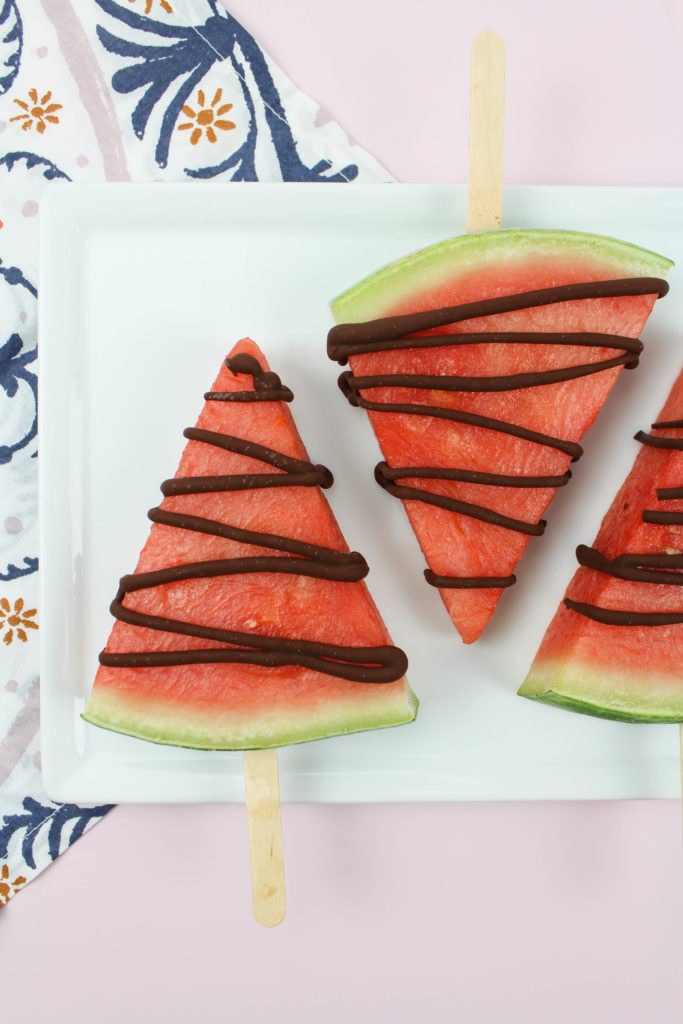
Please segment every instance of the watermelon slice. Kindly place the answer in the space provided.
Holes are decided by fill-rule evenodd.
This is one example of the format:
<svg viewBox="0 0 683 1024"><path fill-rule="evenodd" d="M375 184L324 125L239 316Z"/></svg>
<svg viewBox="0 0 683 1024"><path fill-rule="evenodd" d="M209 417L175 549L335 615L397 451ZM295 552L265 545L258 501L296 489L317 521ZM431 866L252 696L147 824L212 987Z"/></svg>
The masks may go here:
<svg viewBox="0 0 683 1024"><path fill-rule="evenodd" d="M362 579L369 570L361 554L350 552L321 489L333 483L329 469L311 465L286 403L292 398L254 343L247 338L237 345L222 367L195 426L183 432L188 439L175 478L162 484L163 502L148 515L154 521L134 574L124 577L112 610L116 620L100 663L84 718L95 725L160 743L208 749L246 749L270 747L409 722L415 717L417 702L405 679L406 655L394 646Z"/></svg>
<svg viewBox="0 0 683 1024"><path fill-rule="evenodd" d="M531 536L544 532L543 514L558 487L568 483L570 462L581 455L580 439L592 423L623 367L636 365L642 345L637 339L657 298L668 290L662 279L672 261L615 239L573 232L516 230L486 232L451 239L393 263L351 288L331 303L337 324L328 335L328 355L349 368L338 380L350 403L366 407L385 459L376 467L377 482L402 500L429 567L424 576L438 590L465 643L473 642L485 628L504 590L515 582L514 570Z"/></svg>
<svg viewBox="0 0 683 1024"><path fill-rule="evenodd" d="M581 546L576 551L581 565L567 589L565 597L547 631L527 677L518 692L523 696L596 716L635 722L683 722L683 371L650 433L635 434L642 446L631 471L604 519L592 548Z"/></svg>

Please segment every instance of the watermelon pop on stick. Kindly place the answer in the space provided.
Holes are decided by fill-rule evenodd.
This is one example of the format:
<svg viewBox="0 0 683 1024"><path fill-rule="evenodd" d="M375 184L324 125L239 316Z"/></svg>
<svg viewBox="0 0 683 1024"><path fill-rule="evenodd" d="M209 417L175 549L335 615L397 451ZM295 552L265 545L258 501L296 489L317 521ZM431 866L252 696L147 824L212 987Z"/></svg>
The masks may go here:
<svg viewBox="0 0 683 1024"><path fill-rule="evenodd" d="M528 674L518 693L529 698L591 715L629 722L683 722L683 370L651 430L634 435L640 446L634 465L606 514L593 545L577 548L578 568L555 615L546 632Z"/></svg>
<svg viewBox="0 0 683 1024"><path fill-rule="evenodd" d="M263 882L257 854L270 858L272 844L280 843L277 746L408 722L415 718L417 703L405 679L406 657L392 642L363 581L369 567L362 556L349 550L322 491L333 483L326 467L311 464L288 407L292 397L253 342L244 338L224 361L195 427L183 431L187 442L176 475L162 484L163 502L148 513L153 525L134 573L123 577L112 610L116 620L104 651L84 717L95 725L159 743L206 749L245 751L255 913L262 923L275 924L284 916L284 888L270 877Z"/></svg>
<svg viewBox="0 0 683 1024"><path fill-rule="evenodd" d="M438 590L462 639L469 644L481 635L505 590L516 582L515 569L531 537L544 533L543 514L558 488L569 483L571 463L583 454L579 441L592 424L623 368L636 366L642 346L639 337L656 300L669 289L663 278L672 261L613 238L560 230L499 230L501 217L503 102L503 45L496 35L484 32L473 48L467 235L449 239L390 264L338 296L331 304L337 324L328 334L328 353L333 360L348 366L338 382L349 403L366 409L385 459L374 468L379 486L402 501L427 563L426 582Z"/></svg>

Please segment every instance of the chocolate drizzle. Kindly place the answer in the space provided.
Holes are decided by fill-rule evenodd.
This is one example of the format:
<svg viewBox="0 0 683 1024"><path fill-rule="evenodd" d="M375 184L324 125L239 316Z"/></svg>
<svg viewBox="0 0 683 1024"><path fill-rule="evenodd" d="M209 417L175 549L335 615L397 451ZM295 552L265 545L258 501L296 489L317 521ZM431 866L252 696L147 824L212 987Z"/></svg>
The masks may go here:
<svg viewBox="0 0 683 1024"><path fill-rule="evenodd" d="M662 525L683 525L683 513L670 510L643 510L642 517L644 522ZM659 437L639 431L634 438L647 445L661 449L683 451L683 438ZM683 497L683 487L657 489L656 493L659 501L673 500ZM662 421L652 424L651 430L674 429L683 429L683 420L673 420L671 421Z"/></svg>
<svg viewBox="0 0 683 1024"><path fill-rule="evenodd" d="M110 611L118 619L138 627L196 637L234 646L191 650L101 653L100 664L121 667L148 667L221 662L244 663L266 667L292 665L313 669L326 675L363 683L386 683L402 678L408 665L404 652L394 646L355 647L257 635L228 629L204 626L136 611L124 605L126 594L179 581L249 573L286 573L334 581L356 582L366 577L369 567L361 554L330 549L276 534L247 530L213 520L157 507L147 513L151 521L180 529L199 532L285 553L273 556L263 555L195 562L124 576ZM334 480L329 470L237 437L190 427L183 432L186 438L246 456L275 467L276 473L180 478L164 481L160 488L165 496L289 486L294 487L329 487ZM264 372L257 360L245 352L225 360L231 372L252 375L255 390L207 393L206 400L225 401L290 401L292 396L274 373Z"/></svg>
<svg viewBox="0 0 683 1024"><path fill-rule="evenodd" d="M625 626L644 626L653 627L683 623L683 613L642 613L633 611L602 608L593 604L578 602L566 598L564 603L569 608L593 620L606 625Z"/></svg>
<svg viewBox="0 0 683 1024"><path fill-rule="evenodd" d="M367 322L343 324L333 327L328 334L328 356L341 364L345 363L349 355L368 352L406 348L438 346L437 335L431 334L417 345L414 337L406 337L418 332L488 315L509 312L566 301L587 298L603 298L649 294L664 296L669 290L668 283L663 279L644 277L579 283L536 290L431 310L382 318ZM483 342L490 339L478 333L477 339Z"/></svg>
<svg viewBox="0 0 683 1024"><path fill-rule="evenodd" d="M683 586L683 554L675 552L667 553L626 553L609 560L595 548L581 545L576 550L577 560L583 566L629 582L653 583L658 585ZM600 623L619 626L644 626L653 627L683 623L683 612L639 612L628 610L606 608L565 598L566 607ZM683 451L683 439L657 437L640 431L634 437L641 442L655 448ZM644 522L666 525L673 524L683 524L683 514L677 512L644 510L641 515ZM656 489L657 500L670 500L683 498L683 487ZM683 429L683 420L654 423L650 429Z"/></svg>
<svg viewBox="0 0 683 1024"><path fill-rule="evenodd" d="M176 478L162 482L161 491L166 496L197 493L221 492L284 486L318 486L329 489L333 482L332 473L322 465L314 466L263 446L239 438L195 428L186 428L182 433L187 439L201 441L234 453L238 453L274 466L284 472L269 474L247 474L231 476Z"/></svg>
<svg viewBox="0 0 683 1024"><path fill-rule="evenodd" d="M667 281L645 277L570 284L359 323L339 324L329 331L327 345L329 357L344 366L350 356L383 351L491 343L573 345L621 350L612 358L562 368L498 376L473 377L452 375L388 374L357 376L351 371L342 372L337 383L350 404L375 412L428 416L467 424L516 437L563 452L575 461L584 453L580 444L469 411L411 402L374 401L363 393L383 386L447 392L504 392L571 380L618 366L636 367L643 344L635 338L592 332L512 332L437 333L439 328L475 318L573 300L668 293ZM417 500L529 535L542 535L546 522L531 523L503 515L486 507L397 483L400 478L458 480L493 486L514 487L557 487L565 485L570 475L539 477L510 474L489 474L472 471L419 466L394 468L383 462L376 467L375 478L386 491L403 500ZM474 577L440 576L427 569L424 576L432 586L456 589L508 587L515 582L515 577Z"/></svg>
<svg viewBox="0 0 683 1024"><path fill-rule="evenodd" d="M254 356L247 353L238 353L224 361L234 375L243 374L252 376L254 391L236 392L205 392L205 400L216 401L244 402L267 401L281 401L290 402L294 399L290 389L282 384L278 375L269 371L264 371Z"/></svg>
<svg viewBox="0 0 683 1024"><path fill-rule="evenodd" d="M621 579L634 582L643 582L683 586L683 575L680 571L683 567L683 554L626 553L611 559L606 558L594 548L579 544L576 550L576 556L579 564Z"/></svg>
<svg viewBox="0 0 683 1024"><path fill-rule="evenodd" d="M455 479L451 476L442 477L439 472L432 469L413 468L391 469L386 462L380 462L375 469L375 477L380 486L395 496L404 500L419 500L425 503L473 517L486 522L531 535L539 535L543 533L546 523L542 520L536 524L526 522L505 516L490 509L457 499L416 488L397 484L392 481L401 477L437 477L441 479Z"/></svg>
<svg viewBox="0 0 683 1024"><path fill-rule="evenodd" d="M683 451L683 438L679 438L657 437L639 430L639 432L633 437L642 443L656 448L678 450ZM653 424L651 429L655 429L657 425ZM663 429L665 425L660 425L659 429ZM674 423L669 426L680 426Z"/></svg>

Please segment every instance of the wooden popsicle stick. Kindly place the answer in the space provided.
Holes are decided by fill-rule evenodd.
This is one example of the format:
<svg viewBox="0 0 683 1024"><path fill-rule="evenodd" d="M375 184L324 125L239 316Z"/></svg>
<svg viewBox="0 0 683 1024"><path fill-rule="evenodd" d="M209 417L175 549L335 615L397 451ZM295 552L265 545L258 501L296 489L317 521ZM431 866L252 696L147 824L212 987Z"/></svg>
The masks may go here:
<svg viewBox="0 0 683 1024"><path fill-rule="evenodd" d="M495 32L483 32L475 38L471 53L471 82L469 160L466 229L468 233L500 228L502 211L505 65L505 51L502 39Z"/></svg>
<svg viewBox="0 0 683 1024"><path fill-rule="evenodd" d="M244 767L246 802L249 838L253 912L257 921L267 927L275 926L285 918L286 902L277 749L271 749L244 751Z"/></svg>

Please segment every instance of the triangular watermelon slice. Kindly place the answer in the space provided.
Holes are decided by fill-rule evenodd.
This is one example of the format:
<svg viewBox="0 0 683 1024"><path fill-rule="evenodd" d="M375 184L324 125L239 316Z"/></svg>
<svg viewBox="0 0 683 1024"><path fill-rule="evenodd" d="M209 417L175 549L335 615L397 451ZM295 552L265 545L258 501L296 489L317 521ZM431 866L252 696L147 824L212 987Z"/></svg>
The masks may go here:
<svg viewBox="0 0 683 1024"><path fill-rule="evenodd" d="M124 577L112 610L117 618L104 652L84 718L98 726L161 743L212 749L264 748L408 722L415 718L417 702L404 677L406 656L394 646L363 581L368 565L359 553L350 552L321 489L333 483L329 469L311 465L286 403L293 395L269 369L260 348L246 338L232 350L209 393L195 428L184 431L188 441L174 479L163 483L164 500L148 514L154 522L133 575Z"/></svg>
<svg viewBox="0 0 683 1024"><path fill-rule="evenodd" d="M548 629L527 677L518 692L523 696L588 714L625 721L683 722L683 371L651 431L635 434L642 446L631 471L606 514L592 548L581 546L576 551L581 565L568 587L565 597Z"/></svg>
<svg viewBox="0 0 683 1024"><path fill-rule="evenodd" d="M557 488L568 481L570 462L581 454L580 439L593 422L623 366L636 366L641 345L637 340L658 295L665 294L669 260L618 240L575 232L520 230L466 234L399 260L360 282L331 303L338 326L329 331L329 356L351 369L340 376L340 386L352 403L366 407L385 459L375 471L379 483L403 502L426 559L428 582L437 587L464 642L473 642L485 628L505 588L515 582L514 571L531 536L543 532L542 516Z"/></svg>

